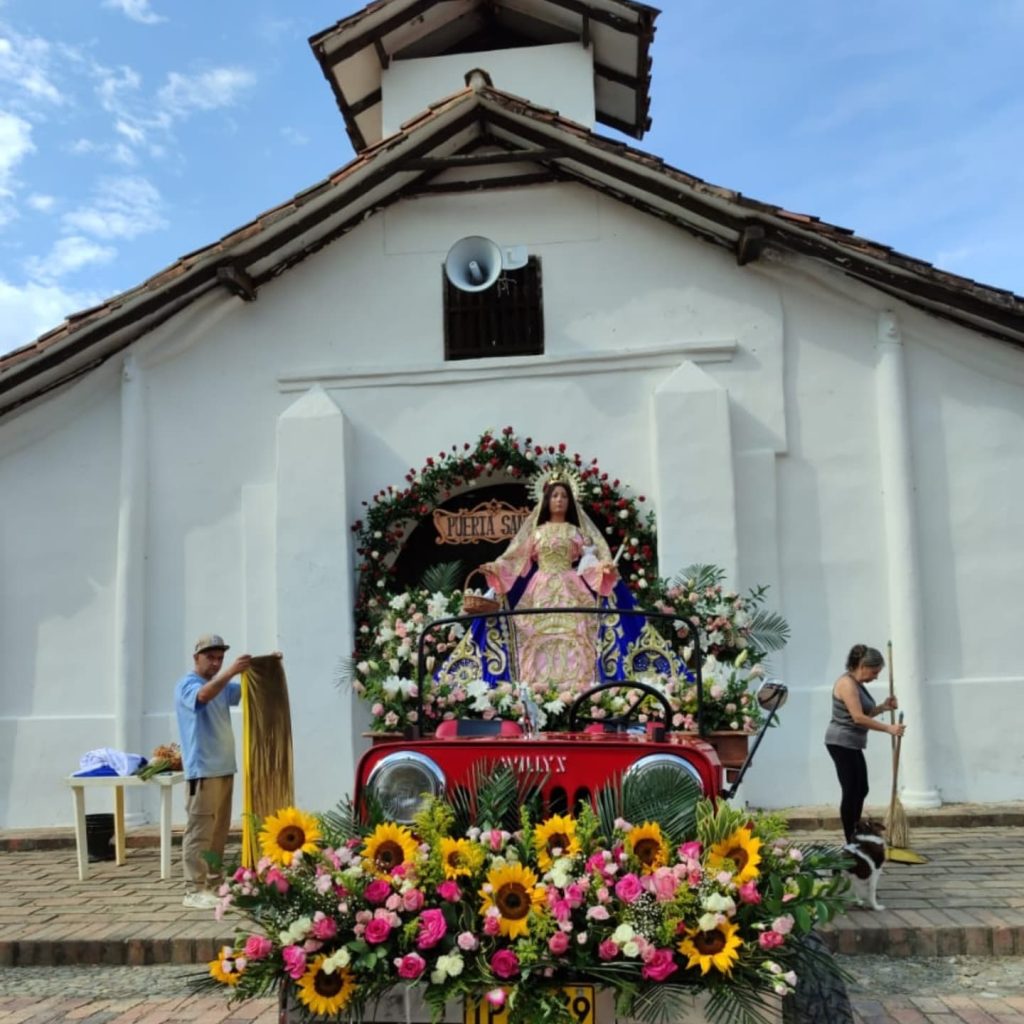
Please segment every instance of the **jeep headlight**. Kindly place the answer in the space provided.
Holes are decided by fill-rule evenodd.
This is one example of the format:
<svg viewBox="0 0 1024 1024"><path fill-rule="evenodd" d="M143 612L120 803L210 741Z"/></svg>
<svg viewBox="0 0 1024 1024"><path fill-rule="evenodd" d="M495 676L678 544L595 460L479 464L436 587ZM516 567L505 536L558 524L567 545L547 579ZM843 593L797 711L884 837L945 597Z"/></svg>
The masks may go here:
<svg viewBox="0 0 1024 1024"><path fill-rule="evenodd" d="M669 753L658 753L642 757L629 767L624 774L624 784L634 785L643 782L645 788L652 792L665 791L673 791L682 786L693 786L699 795L704 796L704 787L698 770L684 758Z"/></svg>
<svg viewBox="0 0 1024 1024"><path fill-rule="evenodd" d="M437 797L443 794L445 787L445 777L438 765L430 758L416 752L406 751L389 754L380 760L372 770L367 781L367 791L380 805L389 819L404 824L410 824L428 797Z"/></svg>

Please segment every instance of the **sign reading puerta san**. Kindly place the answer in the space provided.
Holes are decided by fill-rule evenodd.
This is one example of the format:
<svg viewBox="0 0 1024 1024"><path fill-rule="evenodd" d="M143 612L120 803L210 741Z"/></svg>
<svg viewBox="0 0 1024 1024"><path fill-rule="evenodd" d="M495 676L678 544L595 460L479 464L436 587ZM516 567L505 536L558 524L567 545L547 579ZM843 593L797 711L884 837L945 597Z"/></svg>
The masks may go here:
<svg viewBox="0 0 1024 1024"><path fill-rule="evenodd" d="M434 510L433 521L437 534L435 543L445 545L509 542L514 536L529 513L529 508L516 507L505 501L492 499L470 508L450 510L441 507Z"/></svg>
<svg viewBox="0 0 1024 1024"><path fill-rule="evenodd" d="M439 563L460 562L463 578L480 564L492 560L503 552L529 514L532 504L525 484L508 482L476 488L452 497L435 507L430 515L424 516L410 533L395 563L398 582L406 586L419 586L425 569Z"/></svg>

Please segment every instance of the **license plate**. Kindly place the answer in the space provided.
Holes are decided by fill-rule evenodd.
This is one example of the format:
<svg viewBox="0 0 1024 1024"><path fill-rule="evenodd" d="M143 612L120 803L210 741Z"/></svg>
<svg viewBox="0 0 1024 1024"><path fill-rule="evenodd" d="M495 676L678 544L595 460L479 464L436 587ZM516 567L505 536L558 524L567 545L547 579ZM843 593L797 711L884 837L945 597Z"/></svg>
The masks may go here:
<svg viewBox="0 0 1024 1024"><path fill-rule="evenodd" d="M575 1024L595 1024L595 993L592 985L567 985L558 987L557 991L568 1009ZM508 1016L505 1007L498 1009L491 1006L484 998L476 999L466 998L465 1004L464 1024L507 1024Z"/></svg>

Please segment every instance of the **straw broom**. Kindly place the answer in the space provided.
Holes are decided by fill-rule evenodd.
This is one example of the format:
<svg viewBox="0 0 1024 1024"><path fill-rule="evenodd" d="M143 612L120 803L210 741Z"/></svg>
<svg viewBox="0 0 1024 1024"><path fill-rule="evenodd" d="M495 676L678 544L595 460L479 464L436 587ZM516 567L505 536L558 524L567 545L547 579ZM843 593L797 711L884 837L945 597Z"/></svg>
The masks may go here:
<svg viewBox="0 0 1024 1024"><path fill-rule="evenodd" d="M888 846L902 848L909 846L909 832L906 814L898 795L898 774L901 737L891 736L893 760L893 772L890 805L885 821ZM890 699L894 698L894 678L892 656L892 641L887 643L887 653L889 692ZM890 708L890 720L893 725L896 721L895 709Z"/></svg>

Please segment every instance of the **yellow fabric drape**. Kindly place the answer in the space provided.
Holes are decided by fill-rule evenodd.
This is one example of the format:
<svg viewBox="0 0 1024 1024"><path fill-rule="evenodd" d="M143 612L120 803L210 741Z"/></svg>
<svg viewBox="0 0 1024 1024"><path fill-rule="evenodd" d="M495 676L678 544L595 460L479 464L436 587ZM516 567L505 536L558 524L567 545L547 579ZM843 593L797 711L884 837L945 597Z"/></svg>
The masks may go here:
<svg viewBox="0 0 1024 1024"><path fill-rule="evenodd" d="M294 804L293 758L290 711L286 678L282 659L275 654L255 657L242 678L243 757L242 776L242 864L247 867L254 867L260 856L257 827L258 821Z"/></svg>

